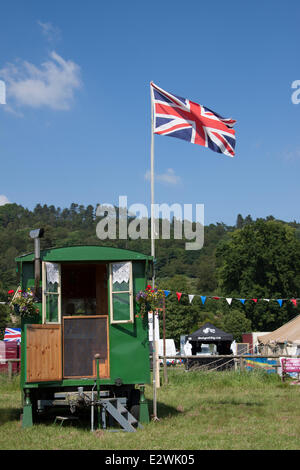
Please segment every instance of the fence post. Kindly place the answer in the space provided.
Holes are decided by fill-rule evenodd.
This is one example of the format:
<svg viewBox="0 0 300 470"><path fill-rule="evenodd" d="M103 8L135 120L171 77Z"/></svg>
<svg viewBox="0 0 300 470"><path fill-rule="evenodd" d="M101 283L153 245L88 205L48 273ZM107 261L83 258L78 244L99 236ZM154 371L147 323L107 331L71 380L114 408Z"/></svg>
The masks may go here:
<svg viewBox="0 0 300 470"><path fill-rule="evenodd" d="M240 370L243 371L244 371L244 361L243 357L240 357Z"/></svg>

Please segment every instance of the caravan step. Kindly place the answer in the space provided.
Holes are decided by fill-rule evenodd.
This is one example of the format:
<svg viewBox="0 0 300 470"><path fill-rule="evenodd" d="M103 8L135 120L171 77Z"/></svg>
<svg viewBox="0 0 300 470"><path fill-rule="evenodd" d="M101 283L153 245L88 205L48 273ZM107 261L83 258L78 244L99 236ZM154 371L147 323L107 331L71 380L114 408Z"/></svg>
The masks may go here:
<svg viewBox="0 0 300 470"><path fill-rule="evenodd" d="M135 425L139 428L143 428L140 424L128 410L124 407L119 398L113 399L101 399L101 403L105 410L114 418L116 422L118 422L123 429L128 432L136 432L136 428L133 426Z"/></svg>

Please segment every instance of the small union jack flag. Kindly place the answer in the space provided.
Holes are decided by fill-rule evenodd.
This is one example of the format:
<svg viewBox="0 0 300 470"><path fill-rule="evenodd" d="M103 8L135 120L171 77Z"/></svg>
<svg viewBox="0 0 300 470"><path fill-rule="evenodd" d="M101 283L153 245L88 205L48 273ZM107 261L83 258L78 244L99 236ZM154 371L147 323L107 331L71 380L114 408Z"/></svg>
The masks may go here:
<svg viewBox="0 0 300 470"><path fill-rule="evenodd" d="M154 116L154 133L178 138L189 141L189 142L207 147L216 152L224 154L231 157L235 156L235 132L232 128L237 121L230 118L225 118L212 111L206 107L181 97L172 94L163 90L152 82L150 82Z"/></svg>
<svg viewBox="0 0 300 470"><path fill-rule="evenodd" d="M12 341L16 341L21 342L21 329L19 328L5 328L4 339L4 341L10 342Z"/></svg>

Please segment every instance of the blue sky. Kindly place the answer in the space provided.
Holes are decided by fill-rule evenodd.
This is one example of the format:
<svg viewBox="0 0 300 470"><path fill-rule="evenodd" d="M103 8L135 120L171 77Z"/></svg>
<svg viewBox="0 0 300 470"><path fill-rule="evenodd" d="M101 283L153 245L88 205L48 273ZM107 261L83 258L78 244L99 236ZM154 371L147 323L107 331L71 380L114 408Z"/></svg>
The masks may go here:
<svg viewBox="0 0 300 470"><path fill-rule="evenodd" d="M220 222L234 225L238 213L256 218L271 215L287 221L300 220L299 208L300 130L300 104L292 104L292 82L300 78L299 47L299 2L260 1L202 2L194 0L184 3L177 0L100 2L95 0L75 1L34 1L12 0L2 5L0 24L0 78L7 83L7 105L0 105L0 149L1 153L0 202L15 202L31 209L38 203L66 207L73 202L85 205L103 203L118 204L119 196L127 195L129 205L136 203L150 204L150 183L145 176L150 168L150 95L149 84L152 80L163 89L202 104L222 115L236 119L236 157L230 158L178 139L155 136L156 203L205 204L205 224Z"/></svg>

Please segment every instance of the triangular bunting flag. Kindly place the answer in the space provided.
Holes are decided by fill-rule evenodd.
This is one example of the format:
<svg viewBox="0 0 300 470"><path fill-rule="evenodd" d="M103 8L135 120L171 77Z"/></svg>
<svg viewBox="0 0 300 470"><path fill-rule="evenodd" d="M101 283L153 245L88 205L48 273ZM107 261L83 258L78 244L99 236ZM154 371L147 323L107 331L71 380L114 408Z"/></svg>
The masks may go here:
<svg viewBox="0 0 300 470"><path fill-rule="evenodd" d="M270 302L270 300L276 300L281 308L282 304L283 306L283 299L270 299L266 298L262 299L252 298L251 300L255 303L259 302L257 301L259 300L263 300L267 302ZM193 294L188 294L189 302L190 303L192 303L193 299L196 296ZM178 302L181 300L182 294L181 292L176 292ZM296 308L297 306L297 299L293 298L289 300L293 303L293 304ZM205 296L200 296L201 298L202 303L204 306L207 297ZM171 292L172 291L167 290L163 290L166 298ZM226 298L227 304L231 305L233 298ZM244 306L246 299L237 298L236 300L239 300ZM218 301L221 298L217 296L212 296L214 297L208 297Z"/></svg>

